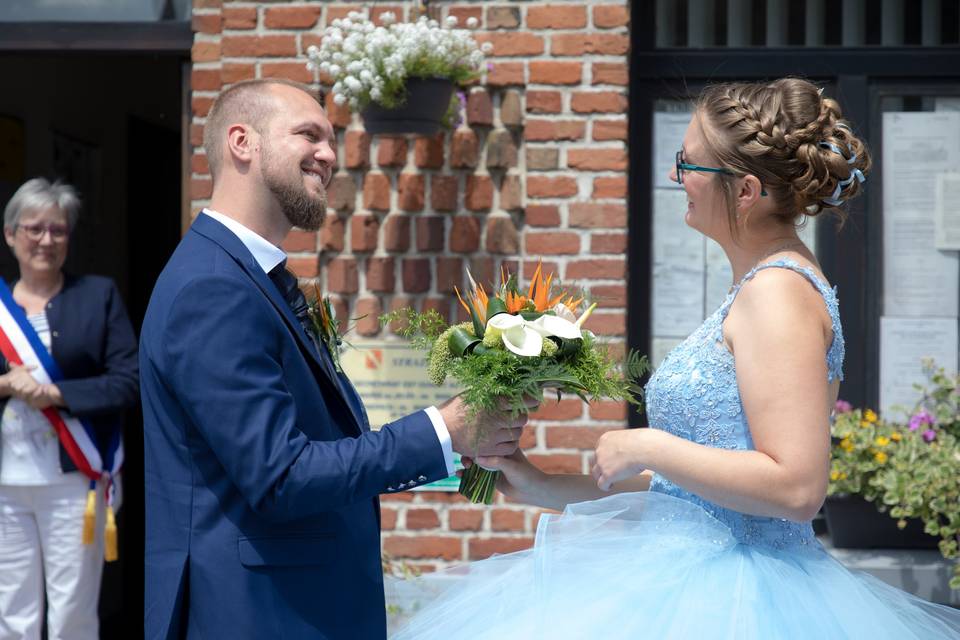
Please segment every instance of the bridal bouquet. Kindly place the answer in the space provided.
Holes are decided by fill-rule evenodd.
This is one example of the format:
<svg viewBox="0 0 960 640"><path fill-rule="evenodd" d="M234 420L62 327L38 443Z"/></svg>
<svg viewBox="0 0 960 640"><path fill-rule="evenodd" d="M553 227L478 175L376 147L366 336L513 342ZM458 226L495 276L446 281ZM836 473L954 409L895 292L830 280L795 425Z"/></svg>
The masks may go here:
<svg viewBox="0 0 960 640"><path fill-rule="evenodd" d="M586 306L584 299L552 287L552 275L544 277L539 265L527 290L521 290L517 277L501 272L501 286L489 293L468 274L470 289L458 298L470 317L470 321L448 326L435 310L422 313L406 308L381 316L381 323L400 321L407 326L399 332L428 353L430 379L439 386L449 377L465 389L462 396L472 415L506 408L515 416L529 411L524 398L542 399L545 389L555 389L559 400L562 393L574 394L587 401L604 397L640 405L643 391L639 381L648 369L647 359L632 351L621 368L592 333L581 327L597 305ZM463 472L459 491L475 503L491 504L499 471L486 470L475 464Z"/></svg>

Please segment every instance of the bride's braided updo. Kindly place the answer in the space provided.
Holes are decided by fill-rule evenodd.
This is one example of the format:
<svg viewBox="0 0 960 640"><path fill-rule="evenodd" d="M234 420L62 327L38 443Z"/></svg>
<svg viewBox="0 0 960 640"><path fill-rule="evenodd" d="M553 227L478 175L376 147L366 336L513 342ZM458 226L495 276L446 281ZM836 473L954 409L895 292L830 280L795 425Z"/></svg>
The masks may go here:
<svg viewBox="0 0 960 640"><path fill-rule="evenodd" d="M796 78L785 78L768 83L734 83L711 86L702 93L696 105L704 135L706 150L714 155L721 165L731 169L738 175L754 175L760 180L769 197L773 198L778 217L785 221L796 222L801 214L812 216L827 208L837 207L860 192L861 184L872 163L865 144L854 135L852 127L844 121L839 104L835 100L821 96L821 90L808 81ZM732 177L719 175L733 224L735 218L735 197Z"/></svg>

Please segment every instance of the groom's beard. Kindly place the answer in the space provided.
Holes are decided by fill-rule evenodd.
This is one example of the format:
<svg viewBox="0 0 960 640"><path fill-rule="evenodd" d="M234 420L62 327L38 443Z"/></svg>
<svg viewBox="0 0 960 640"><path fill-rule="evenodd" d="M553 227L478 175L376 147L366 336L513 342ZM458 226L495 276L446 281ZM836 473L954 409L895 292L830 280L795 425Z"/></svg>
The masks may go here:
<svg viewBox="0 0 960 640"><path fill-rule="evenodd" d="M268 145L264 144L261 151L261 172L264 182L276 198L285 216L293 226L310 231L318 230L324 222L327 206L327 197L325 187L318 196L310 194L304 184L304 173L299 167L294 171L285 171L280 168Z"/></svg>

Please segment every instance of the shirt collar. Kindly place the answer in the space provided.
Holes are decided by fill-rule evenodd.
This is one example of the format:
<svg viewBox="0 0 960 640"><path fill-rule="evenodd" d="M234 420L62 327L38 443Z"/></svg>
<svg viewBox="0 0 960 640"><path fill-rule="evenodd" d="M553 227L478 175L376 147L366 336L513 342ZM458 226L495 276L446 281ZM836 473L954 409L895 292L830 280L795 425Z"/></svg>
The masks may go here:
<svg viewBox="0 0 960 640"><path fill-rule="evenodd" d="M237 221L223 214L205 207L202 212L221 223L237 236L244 246L250 251L254 258L265 273L269 274L272 269L285 261L287 257L284 252L261 236Z"/></svg>

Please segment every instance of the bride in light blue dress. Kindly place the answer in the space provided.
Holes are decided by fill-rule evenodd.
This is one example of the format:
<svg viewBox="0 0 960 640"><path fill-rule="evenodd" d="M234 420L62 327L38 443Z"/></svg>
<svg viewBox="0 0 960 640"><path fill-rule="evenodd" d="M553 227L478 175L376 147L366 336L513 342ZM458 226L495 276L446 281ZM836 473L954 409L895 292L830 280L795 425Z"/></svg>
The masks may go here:
<svg viewBox="0 0 960 640"><path fill-rule="evenodd" d="M463 578L419 612L395 638L704 639L933 639L960 638L960 611L923 601L861 573L849 572L816 541L810 522L824 500L828 480L830 453L829 415L838 395L844 351L837 296L795 231L801 217L839 206L858 193L870 165L869 153L842 117L839 105L805 80L789 78L766 84L733 84L710 87L700 97L670 178L682 184L688 196L687 224L721 244L731 263L735 283L722 305L663 361L647 385L647 411L651 428L607 432L598 442L591 476L543 474L519 452L508 458L479 458L478 463L503 471L499 489L513 499L564 512L541 517L533 549L476 562L458 570Z"/></svg>

